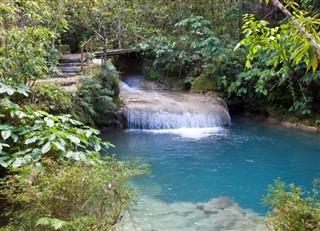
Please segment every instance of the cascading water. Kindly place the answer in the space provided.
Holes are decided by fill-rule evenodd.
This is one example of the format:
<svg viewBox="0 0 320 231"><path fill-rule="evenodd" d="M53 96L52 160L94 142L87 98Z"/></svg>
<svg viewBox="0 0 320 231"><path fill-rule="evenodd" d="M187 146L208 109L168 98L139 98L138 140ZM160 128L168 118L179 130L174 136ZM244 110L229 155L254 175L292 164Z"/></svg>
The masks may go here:
<svg viewBox="0 0 320 231"><path fill-rule="evenodd" d="M157 112L151 111L127 110L126 115L128 126L128 128L133 129L153 129L157 130L162 129L192 128L204 128L222 126L224 123L223 118L218 114L209 115L199 114L187 112L181 114L177 114L166 111L161 111Z"/></svg>
<svg viewBox="0 0 320 231"><path fill-rule="evenodd" d="M142 79L138 76L138 81L129 81L127 82L135 85L130 86L125 83L121 82L121 96L126 105L123 109L123 114L126 119L127 128L132 129L147 129L152 130L169 129L192 128L208 128L217 127L230 124L230 117L225 102L212 94L194 94L178 92L170 92L161 90L153 91L158 85ZM147 89L143 88L147 85Z"/></svg>

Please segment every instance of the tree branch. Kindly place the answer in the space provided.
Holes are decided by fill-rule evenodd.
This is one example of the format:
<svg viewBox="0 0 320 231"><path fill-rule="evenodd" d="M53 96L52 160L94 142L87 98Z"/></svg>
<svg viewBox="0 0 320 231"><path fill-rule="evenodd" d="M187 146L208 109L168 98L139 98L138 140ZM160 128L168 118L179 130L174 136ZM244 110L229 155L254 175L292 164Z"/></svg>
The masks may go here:
<svg viewBox="0 0 320 231"><path fill-rule="evenodd" d="M316 50L319 55L320 53L320 44L312 38L310 34L307 33L306 29L302 26L300 24L296 18L287 10L279 0L271 0L274 6L278 7L293 23L297 28L304 38L305 37Z"/></svg>

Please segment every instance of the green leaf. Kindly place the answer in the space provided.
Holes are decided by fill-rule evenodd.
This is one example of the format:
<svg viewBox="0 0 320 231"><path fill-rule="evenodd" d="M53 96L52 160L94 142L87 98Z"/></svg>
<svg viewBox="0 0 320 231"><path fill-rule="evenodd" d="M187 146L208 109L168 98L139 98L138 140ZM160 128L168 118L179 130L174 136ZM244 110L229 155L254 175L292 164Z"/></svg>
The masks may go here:
<svg viewBox="0 0 320 231"><path fill-rule="evenodd" d="M36 222L36 226L42 225L45 226L50 224L50 220L51 218L44 217L37 220L39 221Z"/></svg>
<svg viewBox="0 0 320 231"><path fill-rule="evenodd" d="M80 144L80 139L74 136L70 135L66 138L70 139L70 141L76 144Z"/></svg>
<svg viewBox="0 0 320 231"><path fill-rule="evenodd" d="M11 146L5 143L0 143L0 147L9 147Z"/></svg>
<svg viewBox="0 0 320 231"><path fill-rule="evenodd" d="M8 164L2 160L0 160L0 166L4 167L5 168L9 167L8 166Z"/></svg>
<svg viewBox="0 0 320 231"><path fill-rule="evenodd" d="M27 116L26 115L23 111L16 111L15 114L19 119L21 119Z"/></svg>
<svg viewBox="0 0 320 231"><path fill-rule="evenodd" d="M6 93L11 96L12 95L13 95L15 91L14 90L11 86L4 84L1 83L0 88L0 94L5 93Z"/></svg>
<svg viewBox="0 0 320 231"><path fill-rule="evenodd" d="M5 130L7 131L2 131L1 134L3 139L5 140L11 136L11 131L9 130Z"/></svg>
<svg viewBox="0 0 320 231"><path fill-rule="evenodd" d="M250 60L248 58L245 63L245 67L248 69L250 69L252 67L251 64Z"/></svg>
<svg viewBox="0 0 320 231"><path fill-rule="evenodd" d="M92 131L88 129L86 132L86 136L87 138L91 136L92 135Z"/></svg>
<svg viewBox="0 0 320 231"><path fill-rule="evenodd" d="M97 151L97 152L101 150L101 147L99 143L96 143L94 146L95 151Z"/></svg>
<svg viewBox="0 0 320 231"><path fill-rule="evenodd" d="M35 137L30 138L25 141L25 145L26 144L34 143L39 137L37 136L33 136Z"/></svg>
<svg viewBox="0 0 320 231"><path fill-rule="evenodd" d="M42 148L41 150L42 154L44 154L48 152L49 150L50 152L51 146L51 142L47 142Z"/></svg>
<svg viewBox="0 0 320 231"><path fill-rule="evenodd" d="M29 155L24 155L26 156L16 158L14 162L12 163L12 167L15 168L19 167L28 162L32 160L32 157Z"/></svg>
<svg viewBox="0 0 320 231"><path fill-rule="evenodd" d="M59 142L53 142L53 143L57 148L58 149L62 151L65 151L65 148L63 144Z"/></svg>
<svg viewBox="0 0 320 231"><path fill-rule="evenodd" d="M46 121L47 126L51 128L52 127L54 126L54 121L51 119L47 117L45 118L44 119L45 123Z"/></svg>
<svg viewBox="0 0 320 231"><path fill-rule="evenodd" d="M43 226L49 226L50 228L54 228L55 230L59 230L63 228L64 227L69 226L69 222L64 221L59 219L47 217L43 217L43 218L38 219L36 223L36 226L42 225Z"/></svg>

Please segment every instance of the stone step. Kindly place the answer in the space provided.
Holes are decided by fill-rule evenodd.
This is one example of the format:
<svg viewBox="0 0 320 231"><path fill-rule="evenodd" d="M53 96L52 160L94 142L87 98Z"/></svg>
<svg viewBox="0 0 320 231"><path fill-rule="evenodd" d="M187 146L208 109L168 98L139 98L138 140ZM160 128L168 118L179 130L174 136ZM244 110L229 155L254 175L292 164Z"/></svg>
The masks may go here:
<svg viewBox="0 0 320 231"><path fill-rule="evenodd" d="M81 59L79 58L60 58L59 61L61 63L81 63ZM85 59L84 57L84 61L85 63Z"/></svg>
<svg viewBox="0 0 320 231"><path fill-rule="evenodd" d="M59 66L62 67L77 66L81 66L81 63L80 62L76 62L70 63L72 62L61 63L61 61ZM86 65L86 63L83 64Z"/></svg>
<svg viewBox="0 0 320 231"><path fill-rule="evenodd" d="M81 66L60 66L60 70L64 73L77 73L81 72Z"/></svg>

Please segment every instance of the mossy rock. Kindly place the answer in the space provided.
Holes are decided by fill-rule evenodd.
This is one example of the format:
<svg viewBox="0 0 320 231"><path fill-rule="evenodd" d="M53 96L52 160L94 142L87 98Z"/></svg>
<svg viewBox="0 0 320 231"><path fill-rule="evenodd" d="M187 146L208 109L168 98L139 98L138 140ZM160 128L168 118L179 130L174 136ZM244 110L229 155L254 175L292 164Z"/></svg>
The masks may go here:
<svg viewBox="0 0 320 231"><path fill-rule="evenodd" d="M198 77L192 81L191 86L191 90L194 91L199 92L203 92L214 91L215 90L215 86L212 79L204 76L200 76Z"/></svg>

